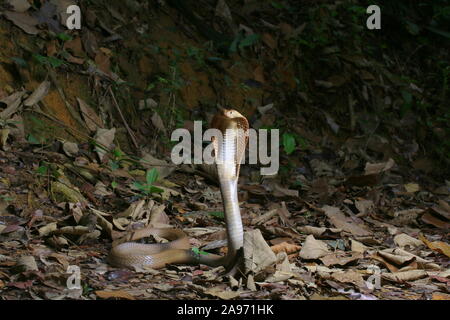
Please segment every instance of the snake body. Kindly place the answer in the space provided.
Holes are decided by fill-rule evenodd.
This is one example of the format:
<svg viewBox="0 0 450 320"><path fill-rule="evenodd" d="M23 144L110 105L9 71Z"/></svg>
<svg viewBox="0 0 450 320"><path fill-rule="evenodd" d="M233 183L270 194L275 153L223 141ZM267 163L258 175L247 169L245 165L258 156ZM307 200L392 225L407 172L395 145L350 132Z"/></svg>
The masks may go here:
<svg viewBox="0 0 450 320"><path fill-rule="evenodd" d="M125 242L113 246L108 257L109 263L115 266L130 268L151 268L155 269L162 268L168 264L203 264L214 267L224 266L228 272L234 273L239 263L241 250L243 246L243 229L239 206L237 184L239 176L240 163L244 155L247 142L249 125L247 119L234 109L222 109L212 120L211 127L219 130L222 134L222 140L213 138L213 145L224 210L228 242L228 250L225 256L210 254L201 254L197 251L191 250L188 237L180 230L176 229L147 227L136 231L127 236ZM162 237L172 241L166 243L150 244L131 242L151 235Z"/></svg>

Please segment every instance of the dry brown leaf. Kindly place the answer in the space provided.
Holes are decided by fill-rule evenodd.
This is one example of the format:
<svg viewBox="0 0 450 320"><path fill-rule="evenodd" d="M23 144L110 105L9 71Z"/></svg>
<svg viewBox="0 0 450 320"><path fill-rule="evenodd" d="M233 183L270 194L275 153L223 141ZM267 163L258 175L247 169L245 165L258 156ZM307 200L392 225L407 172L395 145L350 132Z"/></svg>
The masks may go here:
<svg viewBox="0 0 450 320"><path fill-rule="evenodd" d="M102 119L98 116L96 112L83 100L77 97L77 99L82 116L87 126L91 132L95 132L98 128L103 128L104 126Z"/></svg>
<svg viewBox="0 0 450 320"><path fill-rule="evenodd" d="M24 90L22 91L16 92L0 100L0 102L4 103L7 107L1 112L0 113L0 118L3 119L9 119L14 113L18 111L20 106L21 106L22 98L25 95L26 91Z"/></svg>
<svg viewBox="0 0 450 320"><path fill-rule="evenodd" d="M135 300L135 298L131 295L125 291L119 290L112 291L98 290L99 291L95 291L96 295L101 298L104 299L114 298L131 300Z"/></svg>
<svg viewBox="0 0 450 320"><path fill-rule="evenodd" d="M395 161L394 160L390 158L387 162L371 164L372 163L366 163L365 170L365 175L376 174L389 170L395 165Z"/></svg>
<svg viewBox="0 0 450 320"><path fill-rule="evenodd" d="M218 287L207 288L205 289L205 293L221 299L228 300L233 299L240 296L240 292L238 291L224 290L224 288L220 286L216 286Z"/></svg>
<svg viewBox="0 0 450 320"><path fill-rule="evenodd" d="M351 239L351 251L356 252L363 253L369 248L363 244L362 243L357 241L353 239Z"/></svg>
<svg viewBox="0 0 450 320"><path fill-rule="evenodd" d="M306 226L296 228L301 232L302 232L306 234L311 234L316 237L321 237L328 233L328 234L332 234L333 236L337 236L342 230L343 229L331 228L322 227Z"/></svg>
<svg viewBox="0 0 450 320"><path fill-rule="evenodd" d="M95 147L95 151L96 151L101 161L103 158L109 150L114 140L115 136L116 129L115 128L109 129L97 128L96 135L95 133L94 140L100 145Z"/></svg>
<svg viewBox="0 0 450 320"><path fill-rule="evenodd" d="M337 207L325 206L322 208L332 224L338 228L343 230L349 232L355 236L366 236L371 235L371 232L367 230L365 226L361 223L357 224L358 223L351 218L345 216Z"/></svg>
<svg viewBox="0 0 450 320"><path fill-rule="evenodd" d="M450 257L450 245L442 241L434 241L432 242L427 239L421 234L419 236L420 240L421 240L431 249L447 256L448 257Z"/></svg>
<svg viewBox="0 0 450 320"><path fill-rule="evenodd" d="M338 265L343 266L349 263L359 259L363 258L363 254L355 252L348 254L350 253L342 252L336 252L325 256L319 259L325 264L323 265L327 266Z"/></svg>
<svg viewBox="0 0 450 320"><path fill-rule="evenodd" d="M277 184L275 184L273 194L276 197L282 197L286 196L297 197L299 196L299 191L297 190L290 189L284 188L280 186Z"/></svg>
<svg viewBox="0 0 450 320"><path fill-rule="evenodd" d="M264 239L259 229L255 229L244 233L244 257L246 274L251 271L256 274L270 266L276 262L277 260L275 255Z"/></svg>
<svg viewBox="0 0 450 320"><path fill-rule="evenodd" d="M409 246L413 247L417 247L424 244L423 243L423 242L404 233L400 234L399 234L394 237L394 242L397 246L402 247Z"/></svg>
<svg viewBox="0 0 450 320"><path fill-rule="evenodd" d="M339 282L346 283L351 283L357 285L358 287L365 288L366 286L365 282L361 274L356 271L352 270L347 270L349 271L340 272L336 272L331 274L332 279L333 279Z"/></svg>
<svg viewBox="0 0 450 320"><path fill-rule="evenodd" d="M438 228L445 229L450 229L450 223L434 215L428 211L422 215L421 220L426 223L434 226Z"/></svg>
<svg viewBox="0 0 450 320"><path fill-rule="evenodd" d="M411 270L407 271L390 273L382 273L381 276L385 279L396 282L401 283L407 281L412 281L417 280L423 278L427 276L427 272L423 270Z"/></svg>
<svg viewBox="0 0 450 320"><path fill-rule="evenodd" d="M409 184L405 184L404 187L406 191L406 192L410 193L414 193L419 191L420 189L419 185L415 183L407 183Z"/></svg>
<svg viewBox="0 0 450 320"><path fill-rule="evenodd" d="M38 19L37 19L26 12L15 12L7 11L3 13L5 14L4 15L7 19L11 21L18 27L27 33L33 35L35 35L39 33L39 29L35 28L39 23Z"/></svg>
<svg viewBox="0 0 450 320"><path fill-rule="evenodd" d="M283 242L276 245L270 247L272 251L276 254L280 253L281 252L286 252L287 254L291 254L300 250L301 248L301 246L300 246L286 242Z"/></svg>
<svg viewBox="0 0 450 320"><path fill-rule="evenodd" d="M440 292L434 292L432 295L432 300L450 300L450 294L448 294Z"/></svg>
<svg viewBox="0 0 450 320"><path fill-rule="evenodd" d="M24 106L32 106L36 104L40 101L47 95L51 85L51 81L43 81L33 92L27 99L23 102Z"/></svg>
<svg viewBox="0 0 450 320"><path fill-rule="evenodd" d="M12 10L16 12L24 12L28 10L31 6L27 0L6 0L6 4L7 2L11 7L12 5Z"/></svg>
<svg viewBox="0 0 450 320"><path fill-rule="evenodd" d="M315 239L313 235L308 235L303 245L299 255L302 259L317 259L326 255L329 254L328 246L325 242L318 240Z"/></svg>

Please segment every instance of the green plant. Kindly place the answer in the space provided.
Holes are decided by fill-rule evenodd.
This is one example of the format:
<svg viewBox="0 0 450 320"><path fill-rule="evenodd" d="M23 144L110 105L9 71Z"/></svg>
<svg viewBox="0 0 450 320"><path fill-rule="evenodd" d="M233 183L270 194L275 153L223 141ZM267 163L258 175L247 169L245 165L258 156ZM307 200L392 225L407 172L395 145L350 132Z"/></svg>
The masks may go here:
<svg viewBox="0 0 450 320"><path fill-rule="evenodd" d="M153 183L157 180L158 176L158 172L155 167L152 169L147 171L146 176L146 182L147 183L143 184L137 181L134 182L132 186L134 188L141 191L144 195L148 196L152 194L153 193L162 193L163 191L162 189L154 186Z"/></svg>
<svg viewBox="0 0 450 320"><path fill-rule="evenodd" d="M243 35L242 33L239 33L235 38L231 44L229 48L229 53L234 53L247 47L252 46L258 42L260 40L261 36L258 34Z"/></svg>
<svg viewBox="0 0 450 320"><path fill-rule="evenodd" d="M294 135L289 133L284 133L282 136L282 141L284 149L284 150L286 153L288 155L295 151L296 147L296 141Z"/></svg>
<svg viewBox="0 0 450 320"><path fill-rule="evenodd" d="M65 62L64 61L54 57L50 56L43 56L38 54L34 54L33 56L40 64L48 66L53 68L57 68L65 64Z"/></svg>

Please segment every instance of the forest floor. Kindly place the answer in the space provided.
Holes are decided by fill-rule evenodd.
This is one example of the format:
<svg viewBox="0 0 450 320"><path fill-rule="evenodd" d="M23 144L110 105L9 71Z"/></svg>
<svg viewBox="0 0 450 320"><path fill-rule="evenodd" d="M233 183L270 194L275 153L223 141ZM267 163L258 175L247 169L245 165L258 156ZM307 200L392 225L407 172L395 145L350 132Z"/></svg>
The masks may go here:
<svg viewBox="0 0 450 320"><path fill-rule="evenodd" d="M442 162L425 148L427 133L417 125L419 116L407 112L401 118L381 119L376 113L358 106L384 104L384 111L404 107L413 99L426 101L426 82L411 82L395 75L394 67L375 62L361 52L353 53L327 43L319 50L328 58L318 63L323 75L299 66L304 53L295 52L292 39L301 35L305 27L272 20L266 7L231 13L234 17L258 16L249 22L248 35L233 43L227 56L210 50L190 20L168 5L154 7L140 3L109 5L102 1L82 9L86 23L80 31L68 31L63 25L63 11L70 1L52 0L37 8L0 7L0 127L0 298L8 299L277 299L450 300L450 271L449 267L450 185L448 177L440 176ZM239 199L246 237L246 269L240 278L222 277L223 267L173 265L157 270L126 270L110 266L106 259L112 242L136 228L150 224L183 229L194 247L225 255L225 227L220 189L198 166L170 164L170 133L179 126L192 130L194 120L210 121L217 104L234 106L248 118L252 128L281 129L279 175L262 176L258 165L242 165L239 183ZM220 16L206 19L234 26L225 8L204 7ZM256 20L263 21L261 30L250 30ZM79 273L80 288L72 288ZM5 1L18 7L23 1ZM159 173L156 181L149 173Z"/></svg>

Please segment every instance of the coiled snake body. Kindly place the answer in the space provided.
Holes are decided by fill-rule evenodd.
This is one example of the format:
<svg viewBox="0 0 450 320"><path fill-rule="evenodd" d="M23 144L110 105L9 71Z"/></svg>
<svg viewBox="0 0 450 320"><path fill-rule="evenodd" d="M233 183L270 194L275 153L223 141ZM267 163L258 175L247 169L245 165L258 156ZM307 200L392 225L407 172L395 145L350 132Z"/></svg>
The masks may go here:
<svg viewBox="0 0 450 320"><path fill-rule="evenodd" d="M222 134L222 140L213 138L213 145L217 170L224 209L227 230L228 246L227 256L223 256L212 254L201 254L190 249L189 239L181 230L173 229L164 229L147 227L136 231L127 237L126 241L134 241L150 235L155 235L172 241L167 243L151 244L144 244L132 242L124 242L113 247L108 257L108 262L114 266L132 268L161 268L168 264L203 264L214 267L224 266L229 273L235 273L242 257L243 237L243 229L237 194L237 185L241 160L244 155L247 142L249 125L247 119L241 114L235 110L229 109L222 109L212 120L211 127L219 130Z"/></svg>

